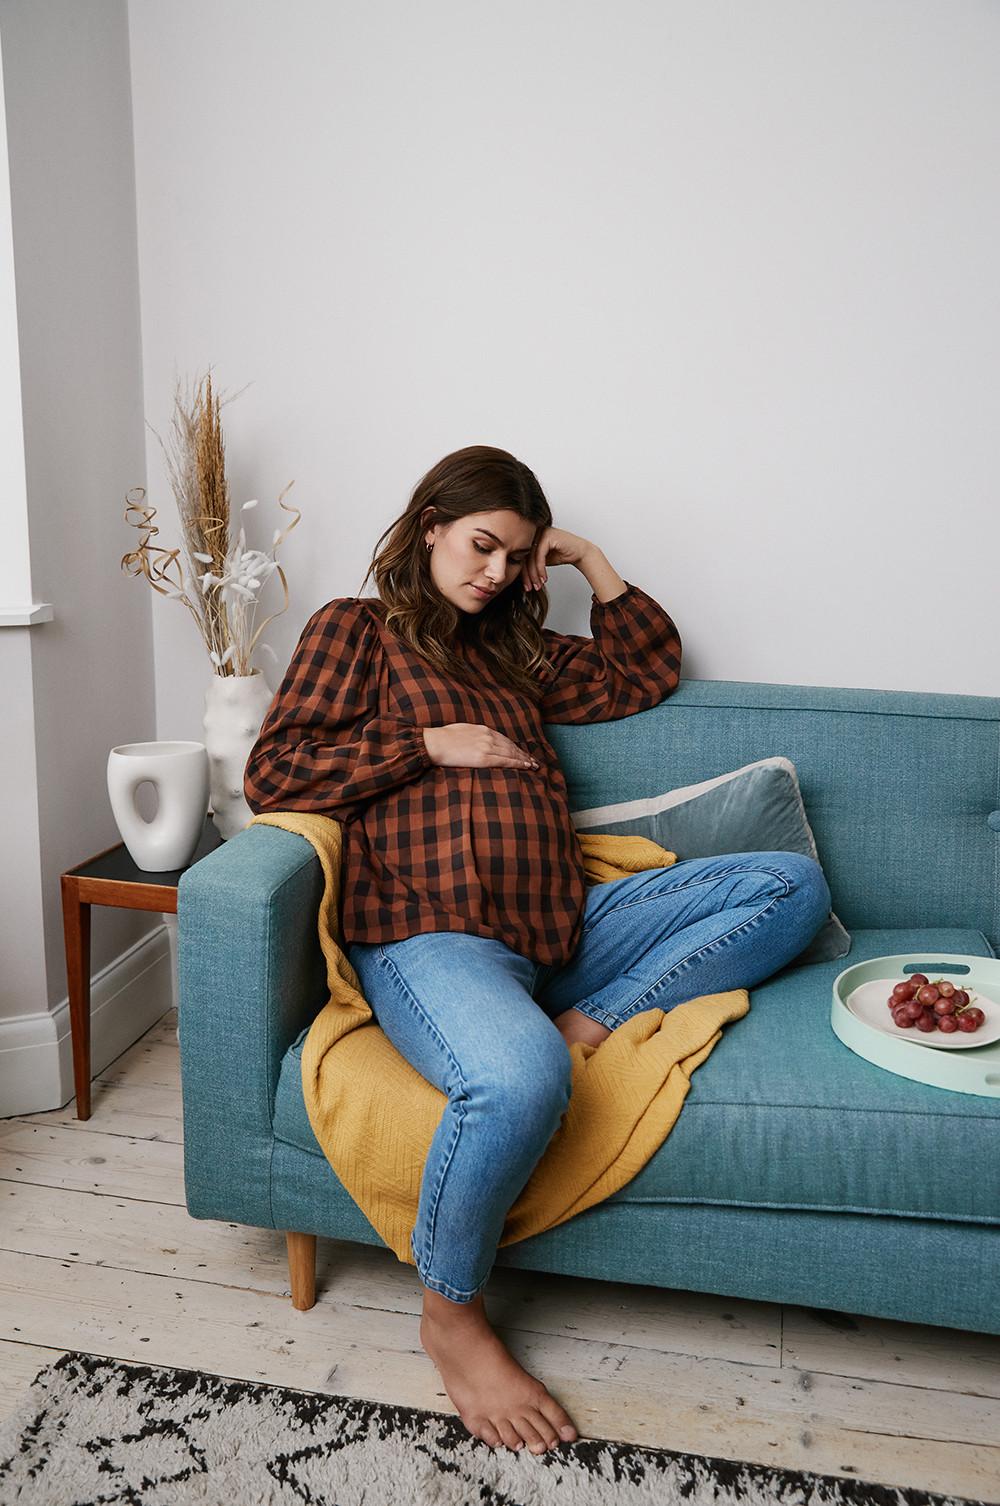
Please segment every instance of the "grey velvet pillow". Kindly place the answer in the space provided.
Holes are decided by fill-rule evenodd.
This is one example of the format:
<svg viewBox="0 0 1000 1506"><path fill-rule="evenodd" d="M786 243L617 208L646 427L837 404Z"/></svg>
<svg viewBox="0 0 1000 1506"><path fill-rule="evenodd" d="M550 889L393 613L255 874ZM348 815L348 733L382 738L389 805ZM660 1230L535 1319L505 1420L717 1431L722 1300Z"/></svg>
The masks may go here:
<svg viewBox="0 0 1000 1506"><path fill-rule="evenodd" d="M815 841L807 818L794 763L787 758L775 755L706 781L654 796L570 813L576 830L648 837L676 855L679 860L736 852L787 851L802 853L820 861ZM841 958L850 952L851 937L832 910L808 947L787 965L792 967Z"/></svg>

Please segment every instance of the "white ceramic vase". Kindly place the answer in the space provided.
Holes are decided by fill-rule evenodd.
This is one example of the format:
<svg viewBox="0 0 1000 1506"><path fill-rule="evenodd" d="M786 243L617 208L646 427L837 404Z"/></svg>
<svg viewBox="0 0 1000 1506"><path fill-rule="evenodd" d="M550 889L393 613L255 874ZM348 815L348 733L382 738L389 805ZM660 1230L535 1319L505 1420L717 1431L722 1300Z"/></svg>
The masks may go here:
<svg viewBox="0 0 1000 1506"><path fill-rule="evenodd" d="M137 866L146 872L168 872L182 869L190 863L203 832L209 792L209 766L206 745L193 741L153 742L118 745L109 751L107 770L108 791L115 820L126 847ZM148 781L154 786L157 798L157 812L149 822L140 813L135 798L139 786Z"/></svg>
<svg viewBox="0 0 1000 1506"><path fill-rule="evenodd" d="M227 840L246 827L252 819L252 813L244 798L243 785L246 763L274 695L260 671L256 669L248 676L213 676L206 691L204 725L209 767L211 803L214 824L223 840Z"/></svg>

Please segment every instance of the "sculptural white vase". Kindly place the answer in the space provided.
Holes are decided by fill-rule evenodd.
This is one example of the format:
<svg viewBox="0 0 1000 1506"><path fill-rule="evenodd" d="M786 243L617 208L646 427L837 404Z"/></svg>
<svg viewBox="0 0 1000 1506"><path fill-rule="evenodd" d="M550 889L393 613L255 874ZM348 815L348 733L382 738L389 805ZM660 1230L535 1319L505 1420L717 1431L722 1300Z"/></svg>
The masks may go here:
<svg viewBox="0 0 1000 1506"><path fill-rule="evenodd" d="M214 823L224 841L246 827L252 819L252 813L244 798L243 785L245 765L274 696L260 671L255 670L248 676L213 676L206 691L204 725L209 765L211 805Z"/></svg>
<svg viewBox="0 0 1000 1506"><path fill-rule="evenodd" d="M190 863L203 832L209 792L209 766L206 745L193 741L153 742L118 745L109 751L107 770L108 791L115 820L127 850L138 867L146 872L168 872L182 869ZM157 812L148 822L137 808L136 793L140 785L148 781L154 786L157 798Z"/></svg>

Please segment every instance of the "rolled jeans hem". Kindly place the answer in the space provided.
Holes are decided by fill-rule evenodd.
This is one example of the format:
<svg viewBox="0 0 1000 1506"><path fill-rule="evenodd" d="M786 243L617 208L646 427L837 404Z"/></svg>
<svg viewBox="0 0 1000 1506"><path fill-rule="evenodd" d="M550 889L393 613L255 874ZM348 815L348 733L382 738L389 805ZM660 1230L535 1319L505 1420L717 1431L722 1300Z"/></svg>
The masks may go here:
<svg viewBox="0 0 1000 1506"><path fill-rule="evenodd" d="M467 1303L472 1301L484 1288L488 1281L488 1277L477 1287L470 1291L462 1291L451 1286L447 1283L431 1277L421 1272L417 1261L414 1246L413 1235L411 1232L410 1246L419 1277L423 1285L453 1301L460 1303Z"/></svg>
<svg viewBox="0 0 1000 1506"><path fill-rule="evenodd" d="M589 1001L583 1001L577 1003L572 1007L601 1025L611 1030L616 1028L623 1022L620 1017L605 1010Z"/></svg>

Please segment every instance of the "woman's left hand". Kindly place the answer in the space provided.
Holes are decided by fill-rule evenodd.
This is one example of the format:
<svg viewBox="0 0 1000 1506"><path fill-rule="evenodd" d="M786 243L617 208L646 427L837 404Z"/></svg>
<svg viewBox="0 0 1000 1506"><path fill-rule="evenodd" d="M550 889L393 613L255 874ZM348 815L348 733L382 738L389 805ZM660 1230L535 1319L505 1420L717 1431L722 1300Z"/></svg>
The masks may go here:
<svg viewBox="0 0 1000 1506"><path fill-rule="evenodd" d="M547 567L565 564L580 565L586 554L595 548L591 541L562 529L547 527L542 531L522 566L522 583L525 589L540 589L547 581Z"/></svg>

